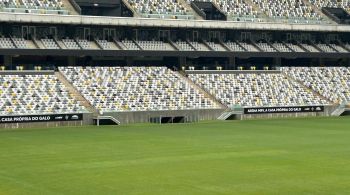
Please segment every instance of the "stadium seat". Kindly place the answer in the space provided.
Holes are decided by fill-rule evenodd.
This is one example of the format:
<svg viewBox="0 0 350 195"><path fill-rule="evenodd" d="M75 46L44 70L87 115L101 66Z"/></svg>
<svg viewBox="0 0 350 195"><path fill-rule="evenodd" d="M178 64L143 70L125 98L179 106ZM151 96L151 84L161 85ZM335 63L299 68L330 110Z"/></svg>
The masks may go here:
<svg viewBox="0 0 350 195"><path fill-rule="evenodd" d="M345 67L284 67L282 69L284 73L301 82L306 86L312 89L317 92L331 101L335 103L348 103L350 100L350 69Z"/></svg>
<svg viewBox="0 0 350 195"><path fill-rule="evenodd" d="M258 21L257 18L259 13L258 12L253 6L248 3L244 0L200 0L203 1L209 1L215 3L224 13L228 15L228 19L230 20L241 21ZM188 3L195 0L187 0Z"/></svg>
<svg viewBox="0 0 350 195"><path fill-rule="evenodd" d="M85 112L85 108L72 98L63 85L54 75L0 75L0 115L23 115L34 114L77 113Z"/></svg>
<svg viewBox="0 0 350 195"><path fill-rule="evenodd" d="M342 8L348 11L350 11L350 1L346 0L309 0L310 3L321 9L321 8L325 7L338 8Z"/></svg>
<svg viewBox="0 0 350 195"><path fill-rule="evenodd" d="M301 23L322 22L323 20L322 16L316 11L314 10L312 6L306 3L302 0L276 0L278 1L270 0L252 0L254 4L260 8L264 13L264 14L273 19L278 20L287 20L290 22Z"/></svg>
<svg viewBox="0 0 350 195"><path fill-rule="evenodd" d="M79 43L75 42L75 40L67 38L63 39L62 40L62 41L67 48L68 49L79 50L81 49L78 44Z"/></svg>
<svg viewBox="0 0 350 195"><path fill-rule="evenodd" d="M103 112L130 111L145 111L168 110L208 109L213 108L218 108L217 104L194 88L177 74L170 70L164 67L77 67L59 67L60 70L66 77L95 108Z"/></svg>
<svg viewBox="0 0 350 195"><path fill-rule="evenodd" d="M152 40L154 41L137 41L137 42L143 50L148 50L159 51L172 50L174 49L170 47L165 43L161 41L156 41Z"/></svg>
<svg viewBox="0 0 350 195"><path fill-rule="evenodd" d="M60 49L59 47L53 39L49 39L45 38L47 39L41 39L42 42L45 47L45 48L50 49Z"/></svg>
<svg viewBox="0 0 350 195"><path fill-rule="evenodd" d="M190 74L189 78L212 94L224 104L229 106L256 107L287 106L327 105L329 102L313 94L313 93L306 89L296 82L290 80L282 74L278 73L233 73L231 74L220 73L216 74Z"/></svg>
<svg viewBox="0 0 350 195"><path fill-rule="evenodd" d="M68 14L68 10L65 10L64 4L62 0L19 0L21 1L13 0L0 0L0 9L7 12L13 12L34 13L40 13L40 14L44 13L48 13L53 14L53 13L58 14Z"/></svg>
<svg viewBox="0 0 350 195"><path fill-rule="evenodd" d="M128 0L129 3L136 11L137 12L146 17L152 17L152 15L159 15L160 17L167 18L171 18L172 16L191 15L192 15L190 11L177 0Z"/></svg>

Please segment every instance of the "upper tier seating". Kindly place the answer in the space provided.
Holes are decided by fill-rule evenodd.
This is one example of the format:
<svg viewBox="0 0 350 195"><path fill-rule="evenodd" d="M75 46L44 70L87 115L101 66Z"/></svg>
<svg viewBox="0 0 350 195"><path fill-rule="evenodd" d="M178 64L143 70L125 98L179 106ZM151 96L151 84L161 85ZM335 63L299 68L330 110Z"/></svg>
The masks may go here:
<svg viewBox="0 0 350 195"><path fill-rule="evenodd" d="M185 51L194 51L195 49L190 45L186 42L184 41L176 41L176 43L179 47L180 50Z"/></svg>
<svg viewBox="0 0 350 195"><path fill-rule="evenodd" d="M347 53L348 51L341 46L342 45L334 44L328 44L335 49L337 51L343 53Z"/></svg>
<svg viewBox="0 0 350 195"><path fill-rule="evenodd" d="M96 40L96 41L102 48L102 49L106 50L110 50L112 48L111 43L106 40Z"/></svg>
<svg viewBox="0 0 350 195"><path fill-rule="evenodd" d="M67 78L95 108L102 112L129 111L171 110L201 109L216 108L219 106L194 88L186 81L182 79L179 75L164 67L88 67L84 68L80 67L73 67L63 68L59 69Z"/></svg>
<svg viewBox="0 0 350 195"><path fill-rule="evenodd" d="M198 51L209 51L209 47L208 49L204 44L197 42L191 41L193 42L190 42L194 48Z"/></svg>
<svg viewBox="0 0 350 195"><path fill-rule="evenodd" d="M285 19L289 21L290 22L301 23L320 22L324 19L310 6L311 5L305 4L303 0L252 0L268 17L276 19Z"/></svg>
<svg viewBox="0 0 350 195"><path fill-rule="evenodd" d="M304 43L302 43L301 46L305 48L308 52L314 52L312 53L321 52L312 45Z"/></svg>
<svg viewBox="0 0 350 195"><path fill-rule="evenodd" d="M0 39L0 48L9 49L11 49L16 48L14 44L13 43L10 38L6 38L2 37Z"/></svg>
<svg viewBox="0 0 350 195"><path fill-rule="evenodd" d="M22 49L27 49L28 47L26 40L23 38L12 38L13 41L17 48Z"/></svg>
<svg viewBox="0 0 350 195"><path fill-rule="evenodd" d="M50 49L60 49L59 47L53 39L41 39L42 42L45 47L45 48Z"/></svg>
<svg viewBox="0 0 350 195"><path fill-rule="evenodd" d="M276 50L267 43L262 42L258 42L260 43L257 43L257 45L262 51L267 52L278 52Z"/></svg>
<svg viewBox="0 0 350 195"><path fill-rule="evenodd" d="M213 42L207 42L210 47L215 51L226 51L220 44Z"/></svg>
<svg viewBox="0 0 350 195"><path fill-rule="evenodd" d="M161 17L166 18L171 17L169 18L176 16L181 18L181 16L188 15L192 15L192 13L188 10L177 0L128 0L129 4L134 8L136 12L140 13L142 16L147 17L158 17L155 15L159 15Z"/></svg>
<svg viewBox="0 0 350 195"><path fill-rule="evenodd" d="M343 67L285 67L281 69L293 78L300 81L304 83L304 85L312 89L330 100L335 103L341 103L345 102L346 103L350 101L350 69Z"/></svg>
<svg viewBox="0 0 350 195"><path fill-rule="evenodd" d="M140 49L133 41L129 40L122 40L122 42L126 48L124 49L131 50L140 50Z"/></svg>
<svg viewBox="0 0 350 195"><path fill-rule="evenodd" d="M253 52L259 52L259 51L256 47L249 43L243 42L238 42L246 51Z"/></svg>
<svg viewBox="0 0 350 195"><path fill-rule="evenodd" d="M276 42L272 44L278 51L283 52L294 52L284 44L282 43L281 43Z"/></svg>
<svg viewBox="0 0 350 195"><path fill-rule="evenodd" d="M62 0L0 0L0 10L10 12L36 13L45 14L43 13L58 14L68 14L68 12L64 7Z"/></svg>
<svg viewBox="0 0 350 195"><path fill-rule="evenodd" d="M83 39L85 40L81 39L77 39L78 44L80 45L82 49L91 49L91 43L87 40Z"/></svg>
<svg viewBox="0 0 350 195"><path fill-rule="evenodd" d="M337 51L335 50L326 44L323 44L319 43L321 44L316 44L316 46L324 52L333 53Z"/></svg>
<svg viewBox="0 0 350 195"><path fill-rule="evenodd" d="M338 8L344 8L346 10L350 11L350 1L348 0L309 0L309 2L319 8L327 7Z"/></svg>
<svg viewBox="0 0 350 195"><path fill-rule="evenodd" d="M160 41L137 41L137 42L143 50L152 50L156 51L157 50L161 51L168 50L173 50L172 48L167 46L164 42Z"/></svg>
<svg viewBox="0 0 350 195"><path fill-rule="evenodd" d="M17 115L40 114L67 113L78 113L86 111L79 103L72 98L63 85L54 75L0 75L0 115Z"/></svg>
<svg viewBox="0 0 350 195"><path fill-rule="evenodd" d="M227 14L229 19L240 21L244 20L249 21L255 21L255 20L258 16L258 11L254 9L252 5L248 4L245 0L200 0L203 1L210 1L214 3L226 14ZM187 0L189 4L193 0Z"/></svg>
<svg viewBox="0 0 350 195"><path fill-rule="evenodd" d="M80 50L81 49L77 43L76 44L75 40L66 38L67 39L62 39L62 41L67 48L68 49Z"/></svg>
<svg viewBox="0 0 350 195"><path fill-rule="evenodd" d="M292 43L287 43L285 44L295 52L304 52L306 51L302 49L299 45Z"/></svg>
<svg viewBox="0 0 350 195"><path fill-rule="evenodd" d="M243 52L245 51L245 49L235 42L228 41L230 42L226 42L226 44L232 51Z"/></svg>
<svg viewBox="0 0 350 195"><path fill-rule="evenodd" d="M190 74L188 77L212 94L225 105L232 106L239 105L245 107L259 107L282 106L291 106L314 105L323 105L328 104L328 102L315 95L297 83L290 80L282 74L276 73L263 73L259 74L253 73L246 73L236 74Z"/></svg>

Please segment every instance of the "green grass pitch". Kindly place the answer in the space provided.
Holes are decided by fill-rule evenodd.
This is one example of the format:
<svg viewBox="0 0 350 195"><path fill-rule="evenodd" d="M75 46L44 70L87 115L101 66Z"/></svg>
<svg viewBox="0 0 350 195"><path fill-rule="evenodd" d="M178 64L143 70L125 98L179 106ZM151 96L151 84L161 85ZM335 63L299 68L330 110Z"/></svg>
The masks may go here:
<svg viewBox="0 0 350 195"><path fill-rule="evenodd" d="M288 119L221 122L205 122L196 124L156 125L147 124L113 127L90 127L8 130L0 131L0 195L17 194L79 194L126 195L130 194L169 195L176 194L180 195L247 194L267 195L276 194L289 194L293 195L308 194L350 194L350 118L313 118L309 119Z"/></svg>

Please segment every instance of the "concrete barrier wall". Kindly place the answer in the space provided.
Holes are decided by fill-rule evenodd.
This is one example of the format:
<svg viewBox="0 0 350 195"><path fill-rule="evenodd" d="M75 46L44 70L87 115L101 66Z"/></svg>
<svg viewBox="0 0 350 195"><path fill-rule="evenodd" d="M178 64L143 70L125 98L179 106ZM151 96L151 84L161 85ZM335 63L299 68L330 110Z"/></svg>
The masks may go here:
<svg viewBox="0 0 350 195"><path fill-rule="evenodd" d="M286 23L282 21L268 22L261 22L257 23L253 22L237 21L226 21L204 20L194 20L172 19L141 18L129 17L130 18L122 17L89 16L79 15L68 15L46 14L20 13L0 13L0 22L15 23L63 24L89 26L119 26L142 27L179 28L209 29L248 30L260 30L264 31L268 30L270 31L274 30L279 31L291 31L298 32L302 31L311 32L350 32L350 25L332 24L317 24L295 23Z"/></svg>
<svg viewBox="0 0 350 195"><path fill-rule="evenodd" d="M338 107L336 106L325 106L325 108L324 112L306 113L284 113L266 114L246 114L238 115L236 119L239 120L260 119L264 119L281 118L287 118L306 117L318 117L331 116L332 112Z"/></svg>
<svg viewBox="0 0 350 195"><path fill-rule="evenodd" d="M20 71L12 70L14 71L10 70L6 70L4 71L0 71L0 75L54 75L55 73L55 71L51 70L46 71L46 70L41 71L29 70Z"/></svg>
<svg viewBox="0 0 350 195"><path fill-rule="evenodd" d="M186 70L185 72L188 74L279 74L282 72L279 70Z"/></svg>
<svg viewBox="0 0 350 195"><path fill-rule="evenodd" d="M116 112L104 113L103 115L107 116L111 116L115 118L120 121L122 125L126 124L137 123L146 123L150 122L150 118L159 117L169 117L184 116L188 122L194 122L206 120L216 120L221 114L225 110L221 109L205 109L201 110L181 110L175 111L177 110L171 111L148 111L126 112Z"/></svg>
<svg viewBox="0 0 350 195"><path fill-rule="evenodd" d="M161 117L171 117L184 116L186 121L191 122L196 122L206 120L215 120L226 110L222 109L204 109L200 110L195 110L153 111L122 112L116 112L104 113L105 116L111 116L115 118L120 121L122 125L130 124L135 123L146 123L150 122L150 118ZM93 113L85 113L83 121L50 122L24 123L0 124L0 128L8 129L19 128L38 128L72 126L80 126L93 125ZM331 116L331 114L338 106L325 106L325 111L320 113L294 113L272 114L241 114L237 115L237 120L262 119L281 118L308 117Z"/></svg>
<svg viewBox="0 0 350 195"><path fill-rule="evenodd" d="M73 121L53 122L43 122L23 123L16 123L0 124L0 128L4 129L8 129L27 128L41 128L52 127L75 126L79 126L92 125L93 123L93 114L89 113L85 113L84 115L83 113L83 120L81 121Z"/></svg>

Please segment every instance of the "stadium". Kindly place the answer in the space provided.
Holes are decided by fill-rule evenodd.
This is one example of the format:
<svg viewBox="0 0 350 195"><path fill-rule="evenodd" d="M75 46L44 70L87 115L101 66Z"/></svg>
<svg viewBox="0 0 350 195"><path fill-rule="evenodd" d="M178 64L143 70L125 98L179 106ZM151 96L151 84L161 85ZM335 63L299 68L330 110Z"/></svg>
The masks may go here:
<svg viewBox="0 0 350 195"><path fill-rule="evenodd" d="M350 194L349 122L350 106L350 0L97 0L0 0L0 194L218 194Z"/></svg>

